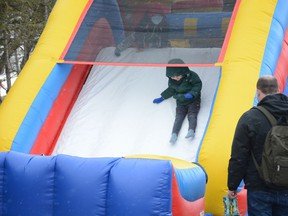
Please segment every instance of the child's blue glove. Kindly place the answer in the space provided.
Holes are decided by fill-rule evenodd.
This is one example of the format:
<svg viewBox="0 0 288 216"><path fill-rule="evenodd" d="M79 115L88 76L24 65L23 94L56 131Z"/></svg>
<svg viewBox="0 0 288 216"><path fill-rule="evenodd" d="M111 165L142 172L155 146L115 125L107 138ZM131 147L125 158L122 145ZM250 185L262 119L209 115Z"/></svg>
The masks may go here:
<svg viewBox="0 0 288 216"><path fill-rule="evenodd" d="M158 104L164 101L164 98L162 97L158 98L155 98L153 101L153 103Z"/></svg>
<svg viewBox="0 0 288 216"><path fill-rule="evenodd" d="M184 94L185 99L193 99L193 95L191 93L188 93Z"/></svg>

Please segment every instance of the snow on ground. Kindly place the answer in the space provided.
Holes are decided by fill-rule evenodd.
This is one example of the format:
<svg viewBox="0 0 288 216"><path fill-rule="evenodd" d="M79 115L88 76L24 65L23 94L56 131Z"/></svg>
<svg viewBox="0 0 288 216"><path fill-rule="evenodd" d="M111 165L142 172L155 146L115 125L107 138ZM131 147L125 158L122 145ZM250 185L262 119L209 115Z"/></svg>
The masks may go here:
<svg viewBox="0 0 288 216"><path fill-rule="evenodd" d="M196 132L196 136L192 141L184 138L188 129L188 123L187 118L184 122L176 144L172 146L169 142L175 115L176 102L173 98L166 100L160 104L153 104L152 102L155 97L159 97L161 92L167 88L168 79L165 75L165 67L94 66L68 118L57 143L54 154L66 154L85 157L118 157L136 154L148 154L168 156L174 157L190 161L195 161L197 153L202 141L210 115L216 90L220 77L220 69L216 67L197 67L190 69L198 73L203 83L201 107L198 117L198 124ZM144 59L150 63L155 60L155 55L162 61L167 61L172 58L181 58L185 61L201 57L196 63L202 63L215 62L219 53L219 49L183 49L177 49L173 48L173 52L170 50L166 52L160 52L156 49L137 52L133 49L126 50L120 57L122 61L128 62L132 58ZM114 60L113 49L107 47L98 57L97 61L109 61Z"/></svg>
<svg viewBox="0 0 288 216"><path fill-rule="evenodd" d="M2 97L6 96L7 92L6 93L7 86L6 77L3 73L1 76L0 74L0 81L2 86L0 86L0 97ZM15 76L11 77L11 86L13 85L17 78L16 74Z"/></svg>

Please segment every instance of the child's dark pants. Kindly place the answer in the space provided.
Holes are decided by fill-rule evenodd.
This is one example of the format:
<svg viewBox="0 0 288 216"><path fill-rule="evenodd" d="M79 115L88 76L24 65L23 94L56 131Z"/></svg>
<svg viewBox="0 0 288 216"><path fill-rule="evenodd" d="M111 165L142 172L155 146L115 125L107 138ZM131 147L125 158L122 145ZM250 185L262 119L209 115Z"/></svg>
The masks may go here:
<svg viewBox="0 0 288 216"><path fill-rule="evenodd" d="M193 129L195 131L197 124L197 117L200 107L200 102L201 101L197 100L192 103L187 105L177 105L176 110L176 115L172 133L176 133L178 135L179 132L181 128L183 122L187 114L188 117L189 127L189 129Z"/></svg>

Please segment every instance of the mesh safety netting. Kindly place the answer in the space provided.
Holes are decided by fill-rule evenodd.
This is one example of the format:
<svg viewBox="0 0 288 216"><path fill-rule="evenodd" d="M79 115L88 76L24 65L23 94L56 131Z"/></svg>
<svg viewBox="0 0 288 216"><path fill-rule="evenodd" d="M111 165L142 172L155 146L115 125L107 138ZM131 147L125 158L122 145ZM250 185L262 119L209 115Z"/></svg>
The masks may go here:
<svg viewBox="0 0 288 216"><path fill-rule="evenodd" d="M199 58L186 58L186 64L207 64L216 62L222 46L228 27L236 0L142 0L94 0L91 5L87 8L86 15L80 20L81 24L75 31L63 56L64 61L85 62L128 63L133 64L137 63L166 64L172 58L176 58L179 52L182 55L193 56L199 51ZM96 59L100 52L106 52L107 56L112 55L119 58ZM147 54L150 58L146 58Z"/></svg>

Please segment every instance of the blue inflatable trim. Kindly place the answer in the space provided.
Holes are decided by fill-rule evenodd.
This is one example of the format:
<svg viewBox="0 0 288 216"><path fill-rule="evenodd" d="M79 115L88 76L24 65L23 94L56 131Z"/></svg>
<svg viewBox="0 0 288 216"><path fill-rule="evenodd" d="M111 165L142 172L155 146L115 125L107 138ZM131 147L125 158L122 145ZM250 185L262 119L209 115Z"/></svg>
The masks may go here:
<svg viewBox="0 0 288 216"><path fill-rule="evenodd" d="M282 49L282 45L287 27L288 25L288 7L287 0L278 0L275 11L273 17L267 42L260 72L260 76L267 75L273 75L275 71L280 54Z"/></svg>
<svg viewBox="0 0 288 216"><path fill-rule="evenodd" d="M36 216L40 215L69 216L91 215L104 216L127 215L125 216L148 215L155 215L172 216L172 174L173 168L170 161L146 159L102 158L83 158L64 155L50 156L34 156L17 152L2 153L0 155L0 190L0 215L23 215Z"/></svg>
<svg viewBox="0 0 288 216"><path fill-rule="evenodd" d="M202 168L198 166L195 166L195 167L187 169L175 169L175 173L177 180L180 192L183 198L187 200L192 202L204 197L205 193L206 181L206 177L204 172Z"/></svg>
<svg viewBox="0 0 288 216"><path fill-rule="evenodd" d="M11 148L12 151L16 151L25 153L29 153L37 137L40 130L48 115L48 114L52 107L54 102L58 95L62 87L69 75L72 69L73 65L65 64L56 64L54 68L48 77L46 81L38 93L35 99L25 117L13 141Z"/></svg>

